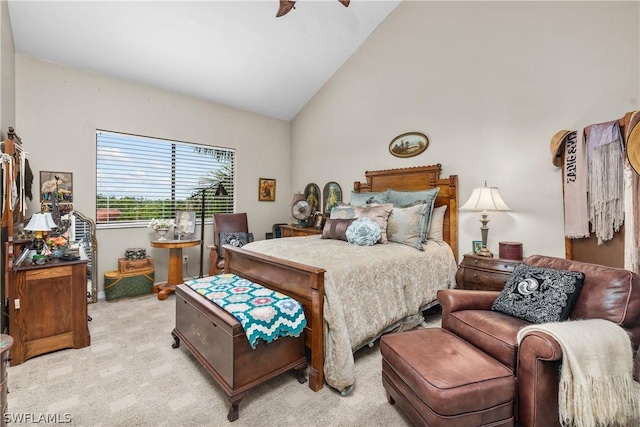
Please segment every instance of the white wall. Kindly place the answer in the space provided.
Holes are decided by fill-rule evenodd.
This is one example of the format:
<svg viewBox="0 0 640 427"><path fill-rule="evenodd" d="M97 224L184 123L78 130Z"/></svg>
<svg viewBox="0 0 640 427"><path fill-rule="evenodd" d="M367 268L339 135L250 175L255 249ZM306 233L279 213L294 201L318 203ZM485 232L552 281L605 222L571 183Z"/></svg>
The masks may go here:
<svg viewBox="0 0 640 427"><path fill-rule="evenodd" d="M7 1L3 0L0 4L0 85L0 134L3 140L6 137L9 126L14 126L15 118L15 79L14 58L15 54L12 30L8 9Z"/></svg>
<svg viewBox="0 0 640 427"><path fill-rule="evenodd" d="M184 96L145 86L72 69L16 54L16 131L22 139L35 175L34 194L39 194L39 170L73 172L74 208L91 218L95 218L96 172L95 131L99 129L235 148L238 168L236 210L248 213L250 230L261 240L274 224L288 218L292 191L290 187L290 127L288 122L232 109ZM155 259L156 281L166 281L168 250L150 248L150 228L142 227L137 229L100 230L97 235L99 245L98 270L99 290L103 288L103 273L118 268L117 259L124 256L125 248L146 247L147 253ZM259 177L276 178L276 202L257 202ZM191 261L188 270L190 276L198 276L200 249L196 247L183 250ZM205 229L205 244L212 243L213 233L210 224ZM29 213L39 210L39 200L29 203ZM204 271L209 272L208 250L205 250Z"/></svg>
<svg viewBox="0 0 640 427"><path fill-rule="evenodd" d="M485 181L498 188L513 212L490 214L489 249L497 254L499 241L522 241L525 256L537 253L564 257L564 239L561 170L552 166L549 145L552 135L560 129L582 130L587 125L616 119L639 107L640 87L639 2L425 2L403 1L292 122L292 187L302 189L307 182L316 182L322 188L327 181L338 181L347 199L354 182L364 180L364 171L441 163L444 175L458 174L460 183L459 199L460 205ZM430 146L422 155L407 159L394 158L388 151L388 144L395 136L408 131L424 132L430 139ZM460 212L460 255L471 250L471 240L480 240L479 213Z"/></svg>

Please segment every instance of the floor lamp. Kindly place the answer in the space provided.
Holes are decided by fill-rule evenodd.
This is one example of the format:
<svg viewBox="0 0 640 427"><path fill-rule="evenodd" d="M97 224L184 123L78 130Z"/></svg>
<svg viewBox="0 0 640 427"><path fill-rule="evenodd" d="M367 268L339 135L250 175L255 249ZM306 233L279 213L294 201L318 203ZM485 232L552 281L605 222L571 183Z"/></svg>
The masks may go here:
<svg viewBox="0 0 640 427"><path fill-rule="evenodd" d="M199 278L203 277L204 248L204 234L205 212L205 198L207 191L213 187L214 186L203 188L201 195L201 228L200 251L200 263ZM216 190L214 194L215 197L224 196L228 196L228 194L222 183L218 183Z"/></svg>

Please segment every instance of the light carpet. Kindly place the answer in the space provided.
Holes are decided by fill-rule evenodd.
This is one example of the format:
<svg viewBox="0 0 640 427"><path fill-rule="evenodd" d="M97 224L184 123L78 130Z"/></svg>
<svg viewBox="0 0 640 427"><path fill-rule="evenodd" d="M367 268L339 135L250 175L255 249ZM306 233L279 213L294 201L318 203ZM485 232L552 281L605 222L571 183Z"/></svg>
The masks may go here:
<svg viewBox="0 0 640 427"><path fill-rule="evenodd" d="M401 410L387 403L385 391L381 382L381 359L378 344L364 348L355 353L356 385L350 396L342 397L325 386L320 392L312 392L306 384L299 384L292 372L285 373L251 390L240 404L239 419L230 424L226 418L229 407L220 388L184 346L172 349L173 340L170 334L175 324L175 295L161 302L154 294L149 296L109 303L102 301L89 305L91 345L87 348L62 350L32 358L20 365L8 368L8 415L11 425L44 425L43 419L69 420L72 426L278 426L411 426L410 422ZM427 317L428 326L440 326L440 315Z"/></svg>

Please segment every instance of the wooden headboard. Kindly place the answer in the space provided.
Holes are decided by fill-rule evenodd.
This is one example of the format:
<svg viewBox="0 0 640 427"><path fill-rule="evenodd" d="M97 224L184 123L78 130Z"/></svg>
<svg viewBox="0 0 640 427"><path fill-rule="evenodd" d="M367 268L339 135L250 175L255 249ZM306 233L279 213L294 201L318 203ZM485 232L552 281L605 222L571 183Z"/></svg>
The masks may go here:
<svg viewBox="0 0 640 427"><path fill-rule="evenodd" d="M391 189L402 191L410 191L425 190L439 187L440 189L436 198L434 207L447 205L444 222L443 238L452 249L456 262L458 258L458 175L452 175L446 178L440 179L441 164L434 165L371 171L365 172L366 182L354 182L354 191L361 193L368 192L379 192Z"/></svg>

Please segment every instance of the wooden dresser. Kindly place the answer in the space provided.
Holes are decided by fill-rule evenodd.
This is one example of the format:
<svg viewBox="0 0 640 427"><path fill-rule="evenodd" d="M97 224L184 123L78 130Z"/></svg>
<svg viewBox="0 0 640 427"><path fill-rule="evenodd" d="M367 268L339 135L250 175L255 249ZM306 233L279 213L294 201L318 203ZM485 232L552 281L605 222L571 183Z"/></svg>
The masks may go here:
<svg viewBox="0 0 640 427"><path fill-rule="evenodd" d="M7 411L7 394L8 390L7 377L7 366L10 355L10 350L13 344L13 340L11 336L3 334L0 334L0 399L2 422L3 427L5 424L4 416Z"/></svg>
<svg viewBox="0 0 640 427"><path fill-rule="evenodd" d="M18 267L10 273L11 277L7 285L7 294L9 309L9 333L13 339L10 362L12 366L20 364L32 357L60 349L85 347L91 344L88 327L87 290L87 261L80 260L76 261L53 261L44 265L26 265Z"/></svg>
<svg viewBox="0 0 640 427"><path fill-rule="evenodd" d="M289 237L304 236L322 234L322 230L317 229L310 227L300 227L293 225L280 225L282 237Z"/></svg>
<svg viewBox="0 0 640 427"><path fill-rule="evenodd" d="M470 253L465 255L456 274L456 280L458 288L472 290L486 290L501 291L517 265L523 262L520 260L510 260L494 258L481 257Z"/></svg>

